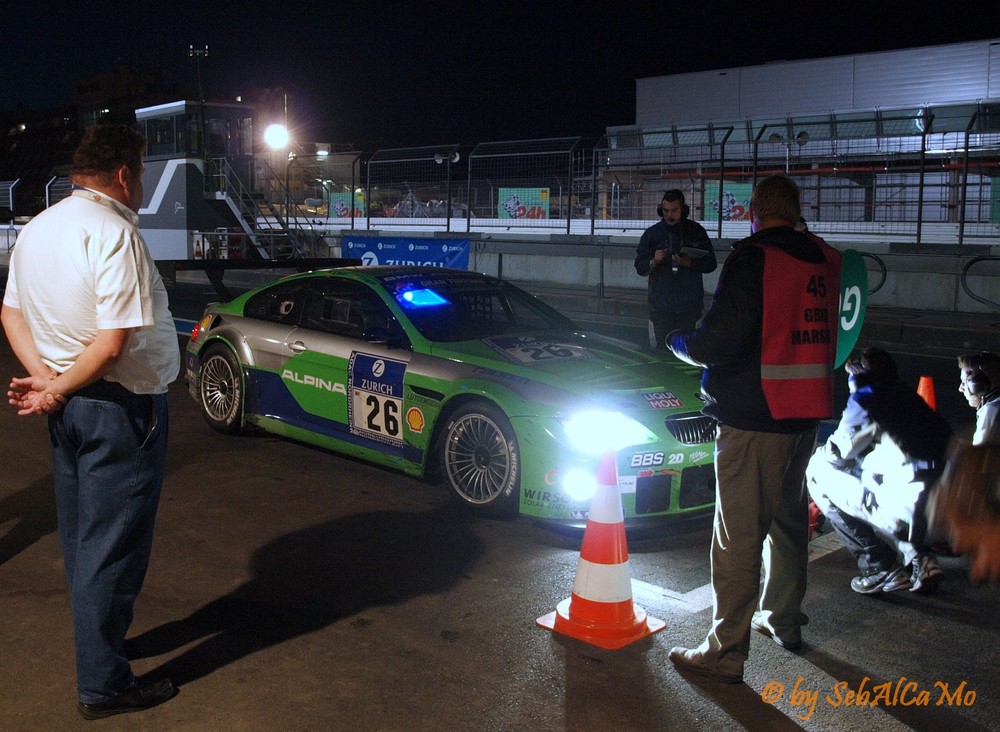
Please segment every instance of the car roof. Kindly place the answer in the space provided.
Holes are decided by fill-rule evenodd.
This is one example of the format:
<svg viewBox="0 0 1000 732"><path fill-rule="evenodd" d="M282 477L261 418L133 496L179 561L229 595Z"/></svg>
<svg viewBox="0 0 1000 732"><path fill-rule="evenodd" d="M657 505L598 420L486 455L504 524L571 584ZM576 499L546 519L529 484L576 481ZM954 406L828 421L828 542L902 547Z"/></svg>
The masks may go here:
<svg viewBox="0 0 1000 732"><path fill-rule="evenodd" d="M373 279L383 286L397 282L423 280L436 280L445 279L452 283L471 282L478 282L496 285L503 281L493 276L473 271L431 266L365 265L316 270L300 275L305 277L320 275L353 279Z"/></svg>

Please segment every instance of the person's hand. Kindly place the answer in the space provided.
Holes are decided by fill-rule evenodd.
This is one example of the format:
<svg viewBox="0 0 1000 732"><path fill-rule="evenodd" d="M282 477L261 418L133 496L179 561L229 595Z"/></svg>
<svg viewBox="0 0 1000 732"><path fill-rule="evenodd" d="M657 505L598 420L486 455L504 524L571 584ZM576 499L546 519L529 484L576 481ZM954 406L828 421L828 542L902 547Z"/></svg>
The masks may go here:
<svg viewBox="0 0 1000 732"><path fill-rule="evenodd" d="M665 260L667 256L667 251L663 249L658 249L654 251L653 256L651 262L651 267L655 267Z"/></svg>
<svg viewBox="0 0 1000 732"><path fill-rule="evenodd" d="M687 267L691 267L692 263L692 258L688 255L680 253L672 255L672 262L674 267L680 266Z"/></svg>
<svg viewBox="0 0 1000 732"><path fill-rule="evenodd" d="M66 397L52 388L54 375L50 377L33 376L23 377L15 377L11 381L7 395L9 403L18 410L18 415L23 416L34 414L50 414L62 408L66 402Z"/></svg>

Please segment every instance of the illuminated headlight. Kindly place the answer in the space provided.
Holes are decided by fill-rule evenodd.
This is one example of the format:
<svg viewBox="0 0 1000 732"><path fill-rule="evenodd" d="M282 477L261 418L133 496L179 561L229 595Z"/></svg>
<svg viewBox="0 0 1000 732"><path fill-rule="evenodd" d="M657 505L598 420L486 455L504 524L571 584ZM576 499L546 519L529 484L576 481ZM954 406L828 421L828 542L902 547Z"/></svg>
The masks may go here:
<svg viewBox="0 0 1000 732"><path fill-rule="evenodd" d="M657 441L657 436L637 421L621 413L599 410L588 410L575 413L562 420L566 436L572 446L581 453L595 455L633 445L644 444Z"/></svg>
<svg viewBox="0 0 1000 732"><path fill-rule="evenodd" d="M593 472L582 468L573 468L566 472L560 482L561 491L574 501L579 502L591 501L597 490L597 481Z"/></svg>

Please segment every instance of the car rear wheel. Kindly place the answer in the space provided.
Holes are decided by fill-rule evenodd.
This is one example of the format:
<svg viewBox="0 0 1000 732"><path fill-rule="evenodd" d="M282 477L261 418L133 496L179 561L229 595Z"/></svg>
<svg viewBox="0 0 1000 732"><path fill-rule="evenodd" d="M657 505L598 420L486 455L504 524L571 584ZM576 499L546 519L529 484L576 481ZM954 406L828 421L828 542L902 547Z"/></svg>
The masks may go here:
<svg viewBox="0 0 1000 732"><path fill-rule="evenodd" d="M480 512L492 515L513 515L517 512L519 495L520 459L518 445L509 421L497 407L485 401L476 401L461 407L449 417L442 435L440 457L442 474L451 491L463 503Z"/></svg>
<svg viewBox="0 0 1000 732"><path fill-rule="evenodd" d="M241 372L237 359L228 347L218 344L209 347L201 363L198 382L201 411L207 423L216 431L226 434L238 434L242 429L242 418L244 393Z"/></svg>

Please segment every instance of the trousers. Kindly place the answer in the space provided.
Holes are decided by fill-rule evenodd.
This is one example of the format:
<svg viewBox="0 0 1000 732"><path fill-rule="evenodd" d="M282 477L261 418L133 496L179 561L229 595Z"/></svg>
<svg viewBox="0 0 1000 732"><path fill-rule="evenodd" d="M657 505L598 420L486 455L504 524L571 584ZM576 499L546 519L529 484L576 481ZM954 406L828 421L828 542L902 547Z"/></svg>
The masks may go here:
<svg viewBox="0 0 1000 732"><path fill-rule="evenodd" d="M741 674L749 653L751 621L756 614L784 640L794 642L801 639L801 628L808 620L800 608L805 593L808 558L808 497L804 483L805 469L815 441L816 429L790 434L780 434L745 431L720 424L717 435L715 456L717 495L711 553L713 624L706 638L698 649L707 663L726 673ZM765 576L761 585L761 567Z"/></svg>
<svg viewBox="0 0 1000 732"><path fill-rule="evenodd" d="M940 470L898 470L898 474L873 474L859 466L852 469L839 467L824 445L817 450L807 466L807 483L809 492L819 508L831 523L844 544L855 558L862 573L866 575L890 569L899 561L908 564L923 550L928 539L924 508L930 488L939 476Z"/></svg>
<svg viewBox="0 0 1000 732"><path fill-rule="evenodd" d="M150 558L154 526L164 474L167 439L167 395L137 395L116 384L100 381L72 394L64 408L47 418L51 441L59 536L71 599L79 699L86 704L105 701L124 691L136 681L124 653L124 639L133 619L133 605L143 583Z"/></svg>

